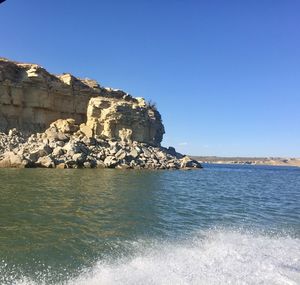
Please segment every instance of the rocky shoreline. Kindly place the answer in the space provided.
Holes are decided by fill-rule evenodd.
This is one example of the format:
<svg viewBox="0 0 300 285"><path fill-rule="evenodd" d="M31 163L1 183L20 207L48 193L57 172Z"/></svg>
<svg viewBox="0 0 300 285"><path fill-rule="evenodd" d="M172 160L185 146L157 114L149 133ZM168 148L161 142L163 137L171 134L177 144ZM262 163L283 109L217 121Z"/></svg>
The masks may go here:
<svg viewBox="0 0 300 285"><path fill-rule="evenodd" d="M37 133L26 137L15 129L10 130L8 134L0 133L0 168L34 168L38 167L45 168L107 168L130 169L186 169L201 168L201 164L195 160L176 152L172 147L166 148L158 146L154 146L146 143L121 141L103 138L99 136L89 137L83 132L73 119L58 120L50 125L50 127L43 133Z"/></svg>
<svg viewBox="0 0 300 285"><path fill-rule="evenodd" d="M132 169L179 169L202 168L200 163L188 157L178 153L172 147L166 148L160 146L165 132L161 116L155 105L140 97L134 97L122 90L104 87L94 80L78 78L68 73L58 75L52 74L38 64L16 62L0 57L0 168L33 168L37 167L50 168L109 168Z"/></svg>

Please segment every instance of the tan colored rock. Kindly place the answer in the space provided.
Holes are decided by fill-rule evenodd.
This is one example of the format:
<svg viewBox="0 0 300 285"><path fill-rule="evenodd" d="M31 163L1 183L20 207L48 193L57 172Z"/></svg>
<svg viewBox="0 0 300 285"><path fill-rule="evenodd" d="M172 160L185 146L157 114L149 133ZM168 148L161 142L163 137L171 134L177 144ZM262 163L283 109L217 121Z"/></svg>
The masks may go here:
<svg viewBox="0 0 300 285"><path fill-rule="evenodd" d="M85 124L81 124L80 126L80 130L85 136L89 138L93 137L94 133L92 128L89 126Z"/></svg>
<svg viewBox="0 0 300 285"><path fill-rule="evenodd" d="M41 167L50 168L54 168L55 166L55 165L52 159L50 158L52 157L46 156L42 156L44 157L40 157L37 162L37 165L38 163Z"/></svg>
<svg viewBox="0 0 300 285"><path fill-rule="evenodd" d="M66 119L59 119L54 122L50 124L50 128L56 128L57 131L63 133L71 134L75 132L79 129L78 125L75 124L75 120L70 118Z"/></svg>
<svg viewBox="0 0 300 285"><path fill-rule="evenodd" d="M132 129L121 128L123 129L119 130L119 138L120 138L122 142L128 143L132 143L132 133L133 133Z"/></svg>
<svg viewBox="0 0 300 285"><path fill-rule="evenodd" d="M42 67L36 64L20 63L0 58L0 132L14 128L27 134L38 133L30 138L30 143L25 149L27 154L17 153L25 159L22 163L27 160L31 163L39 163L47 167L54 167L49 158L40 158L49 156L53 149L60 145L63 149L56 149L53 155L55 157L65 154L71 157L75 154L82 151L87 155L90 151L81 149L92 144L97 139L105 139L112 142L121 141L122 145L126 144L133 145L137 142L141 142L154 146L160 146L164 132L164 128L161 117L154 104L148 103L142 98L135 98L121 90L101 87L95 80L77 78L68 73L58 76L51 74ZM51 152L38 149L31 149L30 144L34 144L36 140L50 146ZM112 147L103 153L114 155L120 150ZM134 149L128 157L138 158L141 152L141 148L138 152ZM10 146L4 150L12 150L15 145L12 138ZM115 161L106 161L109 166L114 165ZM127 154L121 153L120 158L125 159ZM15 135L11 130L9 137ZM8 160L2 164L12 162ZM75 143L80 139L80 144Z"/></svg>
<svg viewBox="0 0 300 285"><path fill-rule="evenodd" d="M116 167L118 161L117 160L114 156L107 156L104 161L104 165L109 168L115 168L115 165Z"/></svg>
<svg viewBox="0 0 300 285"><path fill-rule="evenodd" d="M60 164L56 165L56 168L60 169L64 169L68 167L67 166L65 163L58 163Z"/></svg>
<svg viewBox="0 0 300 285"><path fill-rule="evenodd" d="M26 63L20 63L0 58L0 131L5 132L13 128L30 133L44 131L54 120L73 118L78 125L86 122L86 115L88 103L90 98L99 96L120 99L125 98L128 102L132 101L137 102L133 97L123 91L114 89L101 87L96 81L88 79L80 79L75 77L70 74L56 75L51 74L39 65Z"/></svg>
<svg viewBox="0 0 300 285"><path fill-rule="evenodd" d="M22 168L26 167L27 163L22 157L18 155L13 152L7 152L2 160L0 160L0 168Z"/></svg>
<svg viewBox="0 0 300 285"><path fill-rule="evenodd" d="M54 151L52 152L53 156L59 156L63 154L64 152L62 148L63 147L58 146L52 150Z"/></svg>
<svg viewBox="0 0 300 285"><path fill-rule="evenodd" d="M183 168L202 168L201 164L198 161L194 160L187 156L184 156L181 160L180 159L181 163L180 167Z"/></svg>
<svg viewBox="0 0 300 285"><path fill-rule="evenodd" d="M144 142L153 145L160 145L164 132L164 127L161 120L161 117L158 111L141 103L141 99L134 102L129 102L123 99L97 97L90 100L87 111L87 121L86 125L93 129L94 134L110 139L115 139L130 143L134 141Z"/></svg>

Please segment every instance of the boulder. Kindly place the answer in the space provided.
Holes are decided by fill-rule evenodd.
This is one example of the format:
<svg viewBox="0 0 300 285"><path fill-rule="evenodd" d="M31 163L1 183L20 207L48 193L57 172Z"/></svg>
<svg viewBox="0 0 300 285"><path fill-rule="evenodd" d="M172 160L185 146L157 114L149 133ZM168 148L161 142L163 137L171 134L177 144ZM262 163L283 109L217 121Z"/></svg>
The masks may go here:
<svg viewBox="0 0 300 285"><path fill-rule="evenodd" d="M50 168L54 168L55 166L55 164L51 157L47 156L42 156L44 157L40 157L37 162L37 166L38 165L41 167Z"/></svg>
<svg viewBox="0 0 300 285"><path fill-rule="evenodd" d="M151 153L146 147L142 147L142 150L145 157L151 157Z"/></svg>
<svg viewBox="0 0 300 285"><path fill-rule="evenodd" d="M77 131L79 130L79 126L75 124L75 120L71 118L67 119L59 119L54 122L50 124L50 128L54 128L59 132L66 134L72 134Z"/></svg>
<svg viewBox="0 0 300 285"><path fill-rule="evenodd" d="M170 146L168 149L168 153L171 155L176 156L177 152L176 152L175 148Z"/></svg>
<svg viewBox="0 0 300 285"><path fill-rule="evenodd" d="M126 159L125 158L127 154L125 150L124 149L120 149L115 155L116 158L120 160Z"/></svg>
<svg viewBox="0 0 300 285"><path fill-rule="evenodd" d="M185 157L181 159L181 168L202 168L201 164L197 161L196 160L192 160L190 157L186 156Z"/></svg>
<svg viewBox="0 0 300 285"><path fill-rule="evenodd" d="M64 154L63 148L61 146L57 146L57 147L53 149L52 155L55 156L60 156Z"/></svg>
<svg viewBox="0 0 300 285"><path fill-rule="evenodd" d="M68 167L67 166L65 163L58 163L60 164L56 165L56 168L60 169L64 169Z"/></svg>
<svg viewBox="0 0 300 285"><path fill-rule="evenodd" d="M117 159L113 156L107 156L104 161L104 165L108 168L114 168L116 167L118 163Z"/></svg>
<svg viewBox="0 0 300 285"><path fill-rule="evenodd" d="M72 156L72 160L76 161L77 163L81 165L85 162L86 158L86 155L83 153L77 153Z"/></svg>
<svg viewBox="0 0 300 285"><path fill-rule="evenodd" d="M5 153L4 157L0 162L0 168L23 168L27 166L28 162L20 156L16 154L13 152L8 152L6 153Z"/></svg>
<svg viewBox="0 0 300 285"><path fill-rule="evenodd" d="M80 130L85 136L89 138L93 137L94 133L93 134L93 129L89 126L88 126L85 124L81 124L80 126Z"/></svg>
<svg viewBox="0 0 300 285"><path fill-rule="evenodd" d="M55 140L54 141L58 140L56 141L61 141L63 142L68 141L68 138L66 134L62 132L57 130L56 128L52 127L51 127L45 131L46 138L50 140L51 141Z"/></svg>
<svg viewBox="0 0 300 285"><path fill-rule="evenodd" d="M129 101L122 99L97 97L90 100L87 111L87 121L86 125L92 128L94 135L98 135L110 139L115 139L130 144L134 141L144 142L148 144L159 146L161 142L164 132L164 127L159 112L151 106L141 104L137 101Z"/></svg>
<svg viewBox="0 0 300 285"><path fill-rule="evenodd" d="M133 159L137 158L139 155L139 154L136 149L132 149L130 153L129 154L132 158L133 156Z"/></svg>

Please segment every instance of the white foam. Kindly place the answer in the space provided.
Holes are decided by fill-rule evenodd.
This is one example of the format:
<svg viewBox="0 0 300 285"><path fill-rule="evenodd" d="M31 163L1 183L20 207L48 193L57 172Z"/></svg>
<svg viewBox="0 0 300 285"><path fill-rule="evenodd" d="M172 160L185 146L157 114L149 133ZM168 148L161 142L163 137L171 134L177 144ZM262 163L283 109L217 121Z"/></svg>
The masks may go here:
<svg viewBox="0 0 300 285"><path fill-rule="evenodd" d="M176 242L164 243L152 242L145 247L145 241L137 242L137 254L131 258L117 260L110 262L99 262L93 269L81 274L76 280L69 280L68 285L84 285L151 284L255 284L282 285L286 284L293 285L300 284L300 240L292 237L273 237L262 235L222 230L210 230L183 242ZM29 281L22 281L22 285L35 284Z"/></svg>
<svg viewBox="0 0 300 285"><path fill-rule="evenodd" d="M82 285L115 284L269 284L300 284L300 240L287 237L267 237L262 235L242 234L237 232L215 231L205 232L204 238L196 238L180 244L166 244L156 245L150 250L145 250L145 253L128 260L120 260L114 264L98 263L91 273L85 273L75 280L70 281L70 284Z"/></svg>

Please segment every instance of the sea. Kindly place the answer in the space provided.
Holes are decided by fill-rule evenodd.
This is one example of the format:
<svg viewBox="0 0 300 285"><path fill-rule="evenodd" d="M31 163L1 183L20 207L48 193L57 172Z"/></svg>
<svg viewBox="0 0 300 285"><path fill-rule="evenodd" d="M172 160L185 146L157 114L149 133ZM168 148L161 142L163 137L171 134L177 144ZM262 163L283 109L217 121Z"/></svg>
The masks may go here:
<svg viewBox="0 0 300 285"><path fill-rule="evenodd" d="M58 284L74 285L123 284L279 284L300 284L300 168L267 166L235 165L209 165L200 170L180 171L156 170L70 169L0 169L0 285L31 285Z"/></svg>

